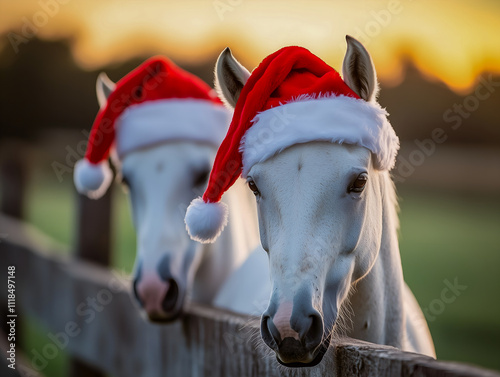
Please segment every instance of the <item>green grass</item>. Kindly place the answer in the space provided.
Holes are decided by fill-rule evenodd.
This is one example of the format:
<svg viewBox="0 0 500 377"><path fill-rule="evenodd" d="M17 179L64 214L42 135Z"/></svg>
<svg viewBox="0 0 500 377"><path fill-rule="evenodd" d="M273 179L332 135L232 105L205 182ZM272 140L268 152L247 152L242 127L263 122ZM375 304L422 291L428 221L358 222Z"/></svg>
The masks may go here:
<svg viewBox="0 0 500 377"><path fill-rule="evenodd" d="M405 278L423 308L429 308L433 300L440 299L442 291L446 286L444 281L453 282L456 278L460 285L468 286L453 302L444 305L444 311L432 320L428 321L439 358L475 363L495 369L500 369L500 294L500 275L497 271L500 267L500 197L475 197L443 193L417 192L401 192L401 226L400 245Z"/></svg>
<svg viewBox="0 0 500 377"><path fill-rule="evenodd" d="M429 323L439 359L468 362L500 370L500 275L497 271L500 267L500 197L466 196L445 192L412 191L400 192L401 218L400 243L405 278L423 308L428 307L435 300L440 298L446 280L453 282L456 277L459 283L468 287L453 302L445 305L442 313ZM26 220L67 246L72 246L75 221L74 191L70 179L61 184L43 178L42 184L32 185L28 195ZM113 238L113 265L118 268L130 272L132 268L135 250L135 236L130 217L130 212L126 196L116 187L112 213L115 223ZM43 347L46 341L43 331L35 331L37 324L32 322L27 329L25 343L29 349ZM62 368L66 364L62 355L60 360L54 363L50 376L63 376Z"/></svg>
<svg viewBox="0 0 500 377"><path fill-rule="evenodd" d="M42 182L42 184L30 184L27 194L26 212L25 216L27 221L35 226L41 231L50 236L70 249L74 244L75 240L76 212L76 201L77 195L70 178L60 183L52 176L46 177L38 174L33 177L33 182ZM114 185L112 209L114 222L112 240L112 264L114 268L130 273L132 269L135 255L135 232L133 228L128 200L126 195L119 185Z"/></svg>
<svg viewBox="0 0 500 377"><path fill-rule="evenodd" d="M68 368L68 356L64 350L57 348L57 352L52 359L48 359L44 356L52 357L51 349L54 349L54 344L48 336L50 330L47 329L34 318L30 318L21 322L22 326L21 330L22 336L21 342L28 362L30 363L29 367L34 370L37 370L45 376L61 377L66 376L65 372Z"/></svg>
<svg viewBox="0 0 500 377"><path fill-rule="evenodd" d="M77 195L69 178L60 183L51 175L42 176L36 173L27 192L25 217L28 222L34 225L41 231L65 246L70 253L74 244L74 232L76 221L76 199ZM112 264L114 268L130 273L132 269L135 255L135 233L132 225L128 203L128 199L121 188L114 186L113 217L116 225L113 230L112 245ZM22 343L29 362L33 357L33 350L40 352L51 340L46 336L50 331L41 324L34 318L28 318L22 322L23 328L23 336ZM49 360L47 366L41 371L45 376L58 377L66 376L69 363L68 355L62 350L53 360Z"/></svg>

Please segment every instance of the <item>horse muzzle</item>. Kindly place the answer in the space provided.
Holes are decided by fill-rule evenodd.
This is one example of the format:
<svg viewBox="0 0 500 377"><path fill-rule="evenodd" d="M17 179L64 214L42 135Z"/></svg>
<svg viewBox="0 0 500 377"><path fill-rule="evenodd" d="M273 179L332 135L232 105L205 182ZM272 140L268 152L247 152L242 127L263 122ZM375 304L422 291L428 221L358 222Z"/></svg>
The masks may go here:
<svg viewBox="0 0 500 377"><path fill-rule="evenodd" d="M271 304L267 311L263 315L261 321L261 334L265 344L275 351L278 362L283 365L289 367L302 367L313 366L319 363L322 359L329 345L329 338L323 340L324 332L323 319L319 312L309 304L303 301L295 301L293 304L290 302L281 303L279 306Z"/></svg>
<svg viewBox="0 0 500 377"><path fill-rule="evenodd" d="M306 358L302 358L301 362L296 360L300 360L296 351L297 345L293 345L293 343L288 346L292 348L291 353L287 353L285 349L282 350L276 353L276 358L279 363L284 366L291 368L295 368L312 367L318 365L322 360L329 347L331 337L329 335L320 345L314 352L301 353L306 355ZM288 356L293 356L291 358Z"/></svg>
<svg viewBox="0 0 500 377"><path fill-rule="evenodd" d="M174 278L164 280L153 274L150 276L144 276L139 280L134 280L134 294L141 309L148 319L152 322L170 322L175 320L182 315L184 300L185 295Z"/></svg>

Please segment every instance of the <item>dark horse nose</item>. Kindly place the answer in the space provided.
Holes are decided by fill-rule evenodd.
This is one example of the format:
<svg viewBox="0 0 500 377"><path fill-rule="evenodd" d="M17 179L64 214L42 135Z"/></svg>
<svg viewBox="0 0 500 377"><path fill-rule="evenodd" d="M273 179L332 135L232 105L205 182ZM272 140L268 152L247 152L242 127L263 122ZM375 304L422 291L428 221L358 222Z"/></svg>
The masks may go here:
<svg viewBox="0 0 500 377"><path fill-rule="evenodd" d="M261 321L261 334L264 341L268 346L276 352L278 361L287 366L302 366L316 364L320 361L324 353L320 355L321 347L323 340L323 321L319 312L313 308L311 304L300 300L295 300L294 303L281 303L279 306L271 305L263 315Z"/></svg>
<svg viewBox="0 0 500 377"><path fill-rule="evenodd" d="M182 309L182 305L179 305L180 299L180 291L178 283L171 275L167 269L165 264L161 263L158 271L153 271L147 272L139 271L137 276L133 283L134 293L140 305L144 310L151 321L159 322L160 321L170 321L176 319Z"/></svg>
<svg viewBox="0 0 500 377"><path fill-rule="evenodd" d="M154 276L144 276L139 280L134 280L134 293L140 305L152 321L168 320L177 314L176 312L179 295L179 289L178 285L174 279L170 279L165 281L153 275Z"/></svg>

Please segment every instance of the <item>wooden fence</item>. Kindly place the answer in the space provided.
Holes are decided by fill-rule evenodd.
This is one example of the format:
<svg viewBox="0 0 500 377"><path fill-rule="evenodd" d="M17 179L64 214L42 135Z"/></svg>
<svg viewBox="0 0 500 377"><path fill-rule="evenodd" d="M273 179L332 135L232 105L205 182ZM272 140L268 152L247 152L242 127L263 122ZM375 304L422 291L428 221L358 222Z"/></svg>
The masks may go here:
<svg viewBox="0 0 500 377"><path fill-rule="evenodd" d="M394 348L348 339L332 344L322 363L318 367L292 370L280 367L266 349L250 339L258 335L258 320L212 308L191 304L182 320L170 325L155 325L141 319L130 297L129 282L117 273L103 267L77 259L55 249L48 239L23 223L0 215L0 228L5 236L0 245L0 281L6 281L7 266L16 266L17 306L21 317L34 316L49 329L45 344L36 350L27 350L26 361L28 365L21 368L22 375L33 376L38 369L42 374L47 363L62 349L93 368L117 377L160 376L392 376L500 376L498 373L463 364L437 361L421 355L402 352ZM6 290L0 290L0 302L6 302Z"/></svg>
<svg viewBox="0 0 500 377"><path fill-rule="evenodd" d="M19 171L16 167L21 162L8 159L0 165L0 180L3 184L0 211L11 216L0 215L0 282L7 284L7 266L15 266L17 330L19 336L19 322L29 316L34 317L50 331L40 349L25 349L24 355L16 348L16 372L6 368L0 370L1 377L20 376L39 377L51 361L63 350L71 356L69 375L73 377L99 377L108 374L115 377L214 376L244 377L251 376L451 376L493 376L500 377L499 373L463 364L437 361L425 356L403 352L391 347L376 345L351 339L345 339L332 343L322 362L316 367L291 370L280 366L260 340L258 319L232 313L218 309L189 304L185 317L170 325L151 324L139 316L130 296L130 281L109 269L111 192L98 201L91 201L82 196L78 196L78 220L77 237L74 254L61 251L45 236L22 222L24 175L11 173ZM6 341L7 289L0 288L0 312L3 328L0 332L0 348L5 353L9 346ZM0 368L4 366L6 359L0 359ZM16 345L20 344L18 335Z"/></svg>

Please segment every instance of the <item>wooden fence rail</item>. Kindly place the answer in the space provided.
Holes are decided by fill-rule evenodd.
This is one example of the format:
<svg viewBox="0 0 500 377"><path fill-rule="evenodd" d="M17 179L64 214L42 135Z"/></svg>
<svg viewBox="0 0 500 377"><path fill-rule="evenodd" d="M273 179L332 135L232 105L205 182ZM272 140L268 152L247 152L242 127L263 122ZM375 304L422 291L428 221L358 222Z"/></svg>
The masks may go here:
<svg viewBox="0 0 500 377"><path fill-rule="evenodd" d="M0 244L0 281L6 281L7 265L16 266L18 312L22 316L34 316L49 329L45 344L39 349L26 351L30 368L41 371L61 349L100 370L116 377L181 376L357 376L493 376L500 377L499 373L463 364L437 361L421 355L402 352L394 348L348 339L332 344L322 363L318 367L292 370L280 367L266 349L250 339L252 334L258 334L258 320L212 308L192 304L183 319L173 324L165 325L150 324L140 317L130 298L129 282L118 274L102 267L74 259L56 251L44 237L17 221L0 216L0 228L6 236ZM0 290L0 303L6 303L5 290Z"/></svg>

